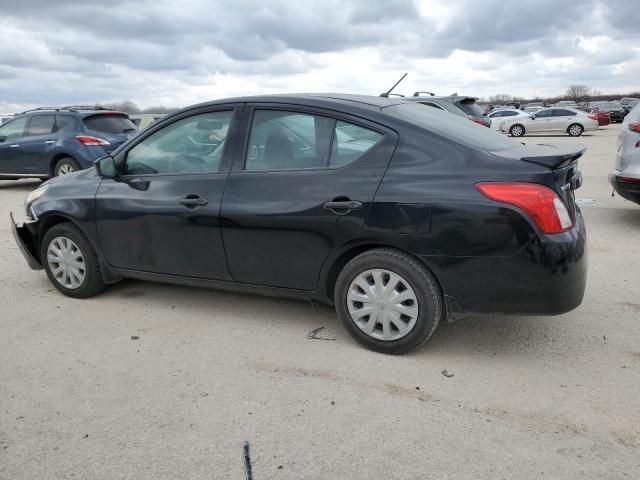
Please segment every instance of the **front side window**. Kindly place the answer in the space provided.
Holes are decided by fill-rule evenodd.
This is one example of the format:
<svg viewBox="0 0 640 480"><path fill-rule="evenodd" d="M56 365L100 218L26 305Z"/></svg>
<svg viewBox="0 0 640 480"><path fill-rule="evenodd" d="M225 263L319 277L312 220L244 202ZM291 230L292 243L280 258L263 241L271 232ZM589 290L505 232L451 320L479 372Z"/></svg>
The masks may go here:
<svg viewBox="0 0 640 480"><path fill-rule="evenodd" d="M506 111L508 112L504 112L503 115L505 117L511 116L515 116L519 113L515 111Z"/></svg>
<svg viewBox="0 0 640 480"><path fill-rule="evenodd" d="M27 136L36 136L49 134L55 132L55 115L37 115L32 117L27 130Z"/></svg>
<svg viewBox="0 0 640 480"><path fill-rule="evenodd" d="M22 118L16 119L6 123L0 127L0 141L5 141L23 137L25 126L28 118L24 117Z"/></svg>
<svg viewBox="0 0 640 480"><path fill-rule="evenodd" d="M248 145L245 166L246 170L256 171L282 170L339 167L357 160L382 138L382 134L347 122L338 121L327 117L296 112L261 110L256 110L253 116Z"/></svg>
<svg viewBox="0 0 640 480"><path fill-rule="evenodd" d="M219 171L220 164L228 131L233 117L233 111L223 111L197 115L182 119L168 125L149 136L132 148L127 155L125 174L132 175L161 174L214 173Z"/></svg>

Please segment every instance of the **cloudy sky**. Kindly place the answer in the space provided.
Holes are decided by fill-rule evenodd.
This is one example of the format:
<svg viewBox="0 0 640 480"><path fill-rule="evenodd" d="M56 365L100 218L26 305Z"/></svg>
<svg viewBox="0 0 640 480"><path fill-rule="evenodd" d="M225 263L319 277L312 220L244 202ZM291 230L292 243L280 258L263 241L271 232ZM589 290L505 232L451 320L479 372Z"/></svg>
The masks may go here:
<svg viewBox="0 0 640 480"><path fill-rule="evenodd" d="M410 72L398 92L426 90L442 94L457 92L485 97L499 92L526 96L562 94L570 84L587 84L605 93L640 90L640 9L637 0L524 0L518 1L496 0L257 0L81 0L2 0L0 16L0 111L10 112L26 106L133 100L142 106L181 106L216 98L259 93L327 91L376 94L390 87L403 72Z"/></svg>

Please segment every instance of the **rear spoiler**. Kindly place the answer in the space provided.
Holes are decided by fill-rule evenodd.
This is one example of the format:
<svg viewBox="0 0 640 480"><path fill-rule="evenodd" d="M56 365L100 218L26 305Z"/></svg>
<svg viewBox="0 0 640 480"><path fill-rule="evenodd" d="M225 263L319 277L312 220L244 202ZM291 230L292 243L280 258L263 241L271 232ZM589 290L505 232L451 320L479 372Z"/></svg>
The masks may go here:
<svg viewBox="0 0 640 480"><path fill-rule="evenodd" d="M518 159L530 163L534 163L548 167L552 169L558 169L569 165L582 156L586 150L586 146L569 144L563 145L523 144L522 147L500 151L492 152L492 154L500 157Z"/></svg>

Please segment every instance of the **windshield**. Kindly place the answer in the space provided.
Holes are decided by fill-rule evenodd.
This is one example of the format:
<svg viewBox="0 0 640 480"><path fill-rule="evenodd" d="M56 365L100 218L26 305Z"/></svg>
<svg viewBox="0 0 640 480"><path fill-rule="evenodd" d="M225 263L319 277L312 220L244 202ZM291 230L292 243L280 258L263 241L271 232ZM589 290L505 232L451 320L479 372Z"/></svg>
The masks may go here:
<svg viewBox="0 0 640 480"><path fill-rule="evenodd" d="M127 116L120 114L100 114L87 117L83 119L83 123L88 129L100 132L114 134L121 134L133 132L137 130L136 126Z"/></svg>
<svg viewBox="0 0 640 480"><path fill-rule="evenodd" d="M489 151L504 150L522 146L519 142L462 117L435 109L429 109L419 105L406 103L383 107L383 112L396 118L413 124L444 137L473 148Z"/></svg>

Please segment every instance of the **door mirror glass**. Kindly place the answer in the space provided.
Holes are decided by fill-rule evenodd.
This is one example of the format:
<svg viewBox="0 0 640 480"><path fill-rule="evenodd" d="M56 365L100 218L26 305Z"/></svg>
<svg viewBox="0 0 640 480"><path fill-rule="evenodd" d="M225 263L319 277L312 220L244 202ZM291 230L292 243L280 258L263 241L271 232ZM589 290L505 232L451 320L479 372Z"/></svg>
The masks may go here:
<svg viewBox="0 0 640 480"><path fill-rule="evenodd" d="M98 173L101 177L108 178L115 178L117 175L117 169L114 158L111 156L106 156L99 159L95 162L95 167Z"/></svg>

